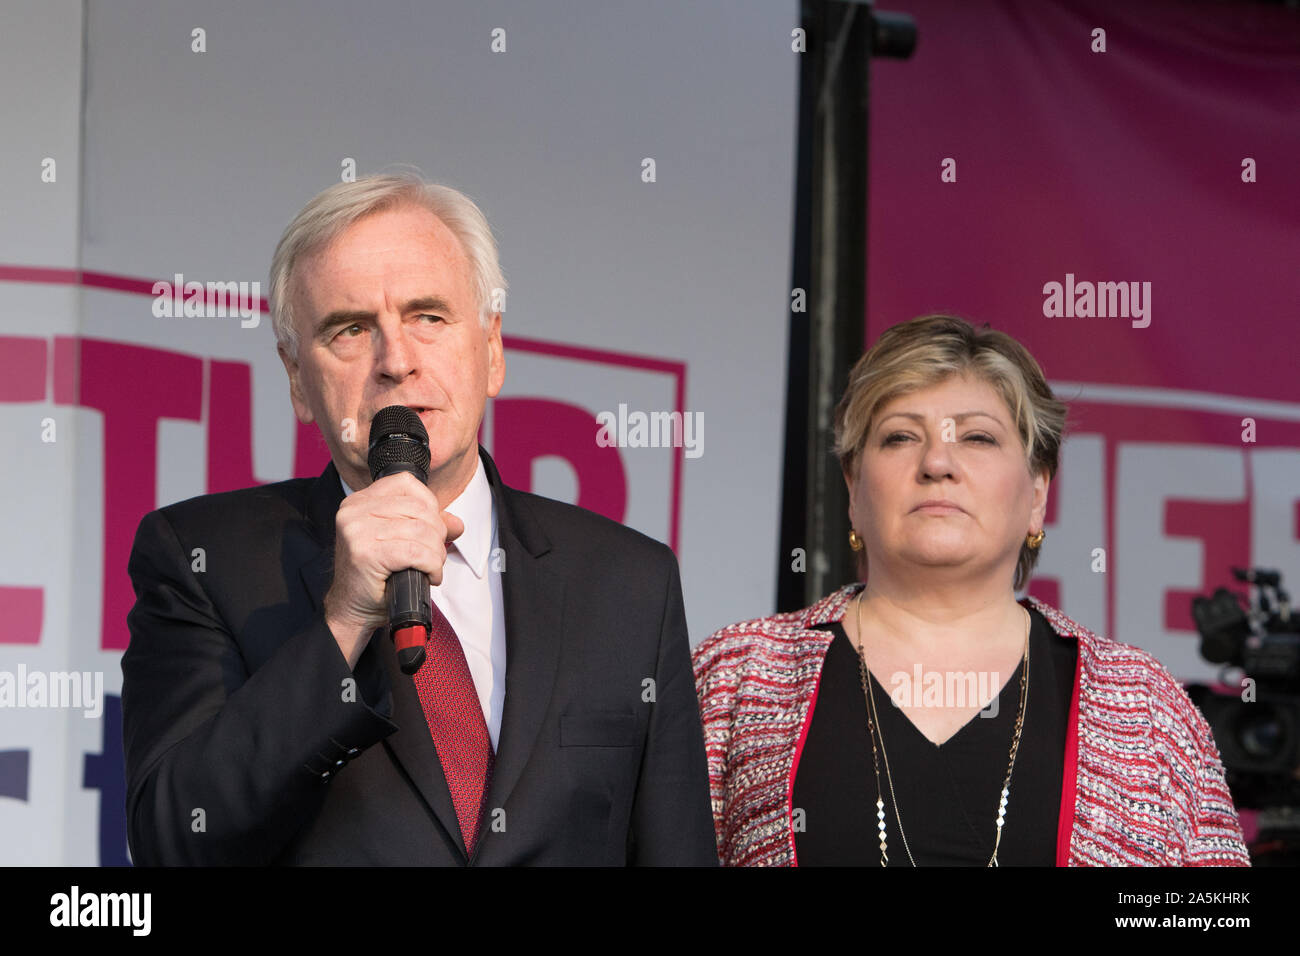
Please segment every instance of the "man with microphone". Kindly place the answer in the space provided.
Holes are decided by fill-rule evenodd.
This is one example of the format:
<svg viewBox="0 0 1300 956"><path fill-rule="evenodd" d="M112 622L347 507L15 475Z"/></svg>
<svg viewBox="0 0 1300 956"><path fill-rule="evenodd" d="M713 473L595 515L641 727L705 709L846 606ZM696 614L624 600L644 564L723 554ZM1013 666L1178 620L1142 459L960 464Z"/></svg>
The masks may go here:
<svg viewBox="0 0 1300 956"><path fill-rule="evenodd" d="M478 207L455 191L400 174L335 185L312 200L286 229L272 261L270 301L277 341L298 420L317 425L333 459L321 476L187 500L150 513L141 522L128 566L136 593L122 669L129 843L136 864L615 865L717 865L707 771L676 560L666 546L588 511L508 488L477 439L487 399L499 394L505 373L499 314L490 305L503 284L492 234ZM418 462L389 474L392 447ZM415 613L409 628L391 619L403 602ZM409 645L400 658L389 632Z"/></svg>

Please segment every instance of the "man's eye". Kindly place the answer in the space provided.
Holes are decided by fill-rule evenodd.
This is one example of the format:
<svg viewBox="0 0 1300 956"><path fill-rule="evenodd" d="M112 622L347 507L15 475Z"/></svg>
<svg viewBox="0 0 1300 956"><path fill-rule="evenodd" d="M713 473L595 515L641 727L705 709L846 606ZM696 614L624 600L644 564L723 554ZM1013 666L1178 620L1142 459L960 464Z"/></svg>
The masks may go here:
<svg viewBox="0 0 1300 956"><path fill-rule="evenodd" d="M443 322L444 318L442 316L431 314L420 314L419 317L423 319L429 319L435 322Z"/></svg>
<svg viewBox="0 0 1300 956"><path fill-rule="evenodd" d="M358 324L355 323L343 329L339 334L345 337L356 337L350 334L353 330L361 331L362 327Z"/></svg>

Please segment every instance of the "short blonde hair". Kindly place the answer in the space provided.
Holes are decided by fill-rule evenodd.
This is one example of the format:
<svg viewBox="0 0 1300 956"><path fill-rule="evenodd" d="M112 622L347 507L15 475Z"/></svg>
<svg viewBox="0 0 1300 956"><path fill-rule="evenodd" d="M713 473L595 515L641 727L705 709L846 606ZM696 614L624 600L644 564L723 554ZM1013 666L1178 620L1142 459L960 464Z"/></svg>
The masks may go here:
<svg viewBox="0 0 1300 956"><path fill-rule="evenodd" d="M273 255L268 298L277 345L296 361L299 341L294 323L295 271L302 259L327 246L334 238L364 217L408 204L429 210L456 236L469 263L471 280L478 302L480 324L487 329L495 289L503 296L507 285L499 263L498 247L485 215L469 197L450 187L427 182L418 173L402 170L394 173L374 175L332 185L313 198L286 228Z"/></svg>
<svg viewBox="0 0 1300 956"><path fill-rule="evenodd" d="M886 329L852 368L845 393L838 404L834 416L835 450L845 476L855 478L861 453L876 414L897 397L936 385L955 375L971 374L993 387L1005 402L1026 453L1026 466L1032 476L1047 472L1050 480L1057 473L1061 443L1064 436L1068 406L1054 396L1036 359L1017 341L1005 333L991 329L986 322L980 330L955 315L937 314L918 317ZM1013 587L1018 591L1026 585L1040 553L1022 541Z"/></svg>

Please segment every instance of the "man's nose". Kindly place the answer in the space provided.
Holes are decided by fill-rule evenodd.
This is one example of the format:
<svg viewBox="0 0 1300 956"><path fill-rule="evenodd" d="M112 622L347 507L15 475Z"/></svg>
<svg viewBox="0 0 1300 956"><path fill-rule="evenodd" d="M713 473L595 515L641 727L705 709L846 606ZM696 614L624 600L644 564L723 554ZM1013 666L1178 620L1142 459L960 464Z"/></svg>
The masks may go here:
<svg viewBox="0 0 1300 956"><path fill-rule="evenodd" d="M377 339L376 369L382 376L401 381L414 370L416 361L416 351L404 326L399 324L394 327L383 329Z"/></svg>

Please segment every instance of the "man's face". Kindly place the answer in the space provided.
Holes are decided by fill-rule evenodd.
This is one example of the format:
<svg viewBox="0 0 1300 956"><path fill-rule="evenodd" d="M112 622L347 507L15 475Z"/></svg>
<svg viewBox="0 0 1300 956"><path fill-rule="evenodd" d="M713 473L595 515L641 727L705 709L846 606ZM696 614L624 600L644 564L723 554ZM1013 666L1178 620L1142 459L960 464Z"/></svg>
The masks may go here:
<svg viewBox="0 0 1300 956"><path fill-rule="evenodd" d="M951 572L1010 583L1024 536L1044 523L1048 483L1047 475L1031 476L1026 463L1026 452L1004 401L993 387L975 378L954 376L935 386L899 397L879 410L857 461L857 477L849 479L850 517L865 543L869 570L882 566L897 574L914 575L922 569ZM916 510L921 503L932 498L953 501L961 510ZM967 411L988 413L956 420Z"/></svg>
<svg viewBox="0 0 1300 956"><path fill-rule="evenodd" d="M457 239L437 217L419 206L405 205L358 220L320 251L299 261L295 278L294 320L300 341L296 361L281 353L290 381L291 399L299 421L318 424L341 476L355 490L371 484L367 455L371 420L379 410L394 403L417 408L430 438L430 486L460 489L472 477L477 457L477 433L488 397L496 397L505 379L499 313L492 316L487 330L480 323L469 263Z"/></svg>

